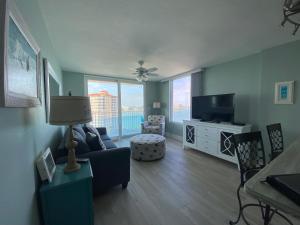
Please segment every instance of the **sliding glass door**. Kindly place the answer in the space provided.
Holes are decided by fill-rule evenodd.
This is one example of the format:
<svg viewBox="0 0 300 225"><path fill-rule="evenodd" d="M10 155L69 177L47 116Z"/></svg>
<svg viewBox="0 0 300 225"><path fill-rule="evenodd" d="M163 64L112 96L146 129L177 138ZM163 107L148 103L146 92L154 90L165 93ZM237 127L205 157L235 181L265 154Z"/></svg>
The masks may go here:
<svg viewBox="0 0 300 225"><path fill-rule="evenodd" d="M116 81L112 81L93 79L87 79L87 93L90 98L93 121L90 123L96 127L106 127L109 135L112 137L118 137L131 135L140 133L141 129L141 123L144 119L144 89L142 84Z"/></svg>
<svg viewBox="0 0 300 225"><path fill-rule="evenodd" d="M108 132L110 136L114 137L119 136L119 126L118 117L119 113L118 106L119 97L118 92L118 82L105 81L93 80L88 80L87 87L88 85L88 96L90 97L92 116L93 120L91 124L96 127L106 127Z"/></svg>
<svg viewBox="0 0 300 225"><path fill-rule="evenodd" d="M142 84L126 83L121 83L121 103L122 125L122 134L123 136L135 134L140 133L141 129L141 123L144 119L144 94L143 86Z"/></svg>

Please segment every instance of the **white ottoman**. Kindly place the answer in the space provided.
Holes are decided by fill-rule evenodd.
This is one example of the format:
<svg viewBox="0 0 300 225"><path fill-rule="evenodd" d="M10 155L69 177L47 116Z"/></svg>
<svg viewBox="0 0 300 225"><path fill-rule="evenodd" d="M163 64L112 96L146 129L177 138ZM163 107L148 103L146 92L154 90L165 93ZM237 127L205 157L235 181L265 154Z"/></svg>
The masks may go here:
<svg viewBox="0 0 300 225"><path fill-rule="evenodd" d="M132 158L138 160L147 161L151 161L163 158L166 150L165 137L155 134L141 134L135 136L130 139L131 155Z"/></svg>

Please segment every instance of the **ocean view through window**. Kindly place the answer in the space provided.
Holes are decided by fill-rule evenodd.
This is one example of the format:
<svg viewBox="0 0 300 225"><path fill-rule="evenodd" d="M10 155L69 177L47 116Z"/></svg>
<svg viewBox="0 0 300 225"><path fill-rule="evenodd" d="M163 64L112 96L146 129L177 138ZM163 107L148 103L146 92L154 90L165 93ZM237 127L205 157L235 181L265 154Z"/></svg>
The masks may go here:
<svg viewBox="0 0 300 225"><path fill-rule="evenodd" d="M182 123L184 119L185 120L189 120L190 118L191 97L191 77L189 76L185 76L172 80L171 99L172 99L171 104L171 121L176 122Z"/></svg>
<svg viewBox="0 0 300 225"><path fill-rule="evenodd" d="M143 85L123 82L95 80L87 80L88 95L90 98L93 121L90 123L96 127L106 127L109 135L115 137L140 133L140 125L144 118ZM120 105L122 109L119 109Z"/></svg>
<svg viewBox="0 0 300 225"><path fill-rule="evenodd" d="M121 84L121 102L122 124L122 135L129 135L136 134L141 132L141 124L144 120L144 101L143 86L142 84L122 83Z"/></svg>

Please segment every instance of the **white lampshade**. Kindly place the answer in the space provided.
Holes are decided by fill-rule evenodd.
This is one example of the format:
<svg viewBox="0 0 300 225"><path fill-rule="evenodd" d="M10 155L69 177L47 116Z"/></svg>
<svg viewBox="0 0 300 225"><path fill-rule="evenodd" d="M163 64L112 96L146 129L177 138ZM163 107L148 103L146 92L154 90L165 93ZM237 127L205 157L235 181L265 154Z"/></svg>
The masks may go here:
<svg viewBox="0 0 300 225"><path fill-rule="evenodd" d="M91 121L92 119L90 102L89 97L81 96L52 96L50 102L50 116L49 120L50 124L57 125L71 125L87 123Z"/></svg>
<svg viewBox="0 0 300 225"><path fill-rule="evenodd" d="M159 109L160 107L160 102L153 102L153 108L155 109Z"/></svg>

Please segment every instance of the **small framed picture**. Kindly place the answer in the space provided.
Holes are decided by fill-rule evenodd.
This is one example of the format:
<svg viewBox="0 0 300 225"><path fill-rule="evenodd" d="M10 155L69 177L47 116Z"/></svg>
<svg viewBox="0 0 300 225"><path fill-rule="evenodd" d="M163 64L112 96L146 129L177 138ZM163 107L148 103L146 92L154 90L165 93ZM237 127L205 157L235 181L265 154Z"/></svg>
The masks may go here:
<svg viewBox="0 0 300 225"><path fill-rule="evenodd" d="M287 81L285 82L279 82L275 83L275 99L274 103L277 104L293 104L294 85L294 81Z"/></svg>

